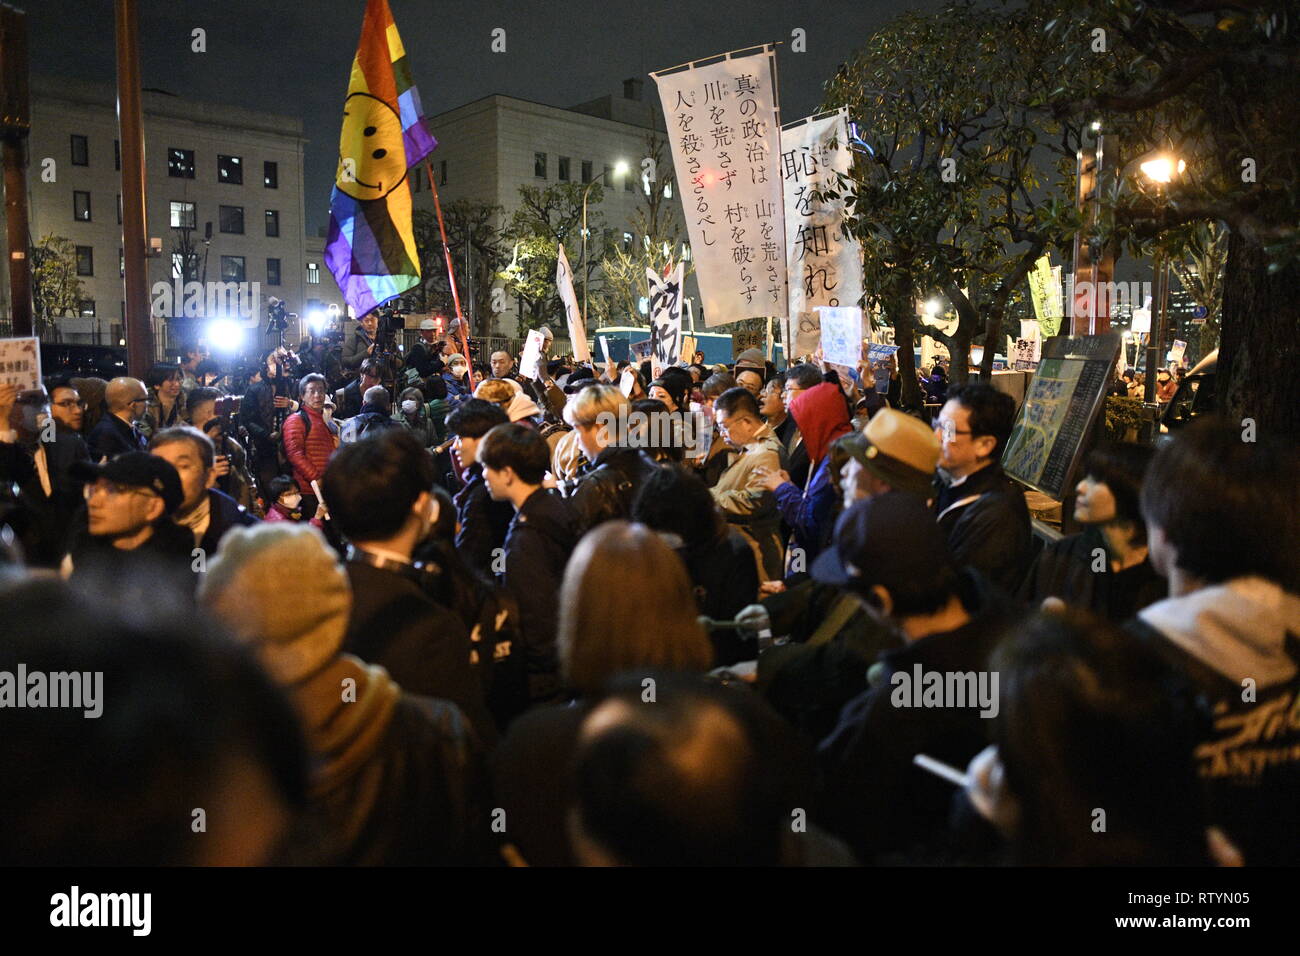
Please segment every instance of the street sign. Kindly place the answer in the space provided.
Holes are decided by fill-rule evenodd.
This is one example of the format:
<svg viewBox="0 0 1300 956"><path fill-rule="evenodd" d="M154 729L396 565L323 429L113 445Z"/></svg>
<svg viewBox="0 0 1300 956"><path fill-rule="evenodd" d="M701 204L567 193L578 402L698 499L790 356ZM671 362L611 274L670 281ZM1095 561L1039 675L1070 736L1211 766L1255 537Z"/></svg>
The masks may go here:
<svg viewBox="0 0 1300 956"><path fill-rule="evenodd" d="M1208 316L1208 309L1202 305L1197 305L1193 311L1193 319L1204 321Z"/></svg>

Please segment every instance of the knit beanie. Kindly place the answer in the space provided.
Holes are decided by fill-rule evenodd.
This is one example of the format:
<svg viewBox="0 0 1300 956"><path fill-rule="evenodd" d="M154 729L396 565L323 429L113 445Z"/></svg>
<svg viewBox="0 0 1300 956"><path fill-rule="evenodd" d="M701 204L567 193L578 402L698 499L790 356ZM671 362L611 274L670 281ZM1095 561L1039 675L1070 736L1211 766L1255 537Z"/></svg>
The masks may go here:
<svg viewBox="0 0 1300 956"><path fill-rule="evenodd" d="M198 600L233 631L238 638L252 644L264 666L280 684L295 684L314 674L340 653L352 609L352 596L348 575L319 530L307 524L274 522L233 529L222 539L219 553L201 576L197 591Z"/></svg>

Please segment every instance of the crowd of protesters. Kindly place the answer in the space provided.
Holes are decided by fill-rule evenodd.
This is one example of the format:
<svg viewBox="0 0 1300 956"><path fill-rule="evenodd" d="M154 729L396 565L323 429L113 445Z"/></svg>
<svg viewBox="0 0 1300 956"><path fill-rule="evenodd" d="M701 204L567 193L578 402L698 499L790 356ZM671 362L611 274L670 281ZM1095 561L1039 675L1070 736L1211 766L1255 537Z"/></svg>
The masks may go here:
<svg viewBox="0 0 1300 956"><path fill-rule="evenodd" d="M16 770L2 792L6 864L840 865L854 863L1244 865L1300 864L1300 473L1295 445L1205 417L1153 448L1100 442L1088 452L1071 502L1074 533L1042 545L1020 487L999 464L1016 416L1015 400L988 384L952 384L939 366L922 383L936 415L902 408L896 365L878 393L867 365L849 374L809 360L780 371L751 348L729 365L577 362L552 357L550 332L533 375L500 350L472 369L455 334L426 324L405 357L382 354L369 316L332 352L314 342L262 354L236 397L225 369L195 350L139 379L49 379L39 391L0 387L0 671L103 673L103 719L42 707L4 708L0 764ZM201 833L191 826L193 807L219 808Z"/></svg>

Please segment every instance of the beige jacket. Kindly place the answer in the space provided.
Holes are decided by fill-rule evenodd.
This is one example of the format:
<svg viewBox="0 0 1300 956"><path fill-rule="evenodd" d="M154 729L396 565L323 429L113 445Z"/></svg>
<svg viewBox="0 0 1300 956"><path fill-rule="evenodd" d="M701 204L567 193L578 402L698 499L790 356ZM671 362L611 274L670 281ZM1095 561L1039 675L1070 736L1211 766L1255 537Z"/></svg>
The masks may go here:
<svg viewBox="0 0 1300 956"><path fill-rule="evenodd" d="M746 537L755 553L761 581L778 580L782 577L783 559L779 514L773 493L763 488L754 471L760 466L774 472L787 466L785 449L770 427L764 424L756 434L754 440L733 454L732 461L712 490L715 501L734 529Z"/></svg>

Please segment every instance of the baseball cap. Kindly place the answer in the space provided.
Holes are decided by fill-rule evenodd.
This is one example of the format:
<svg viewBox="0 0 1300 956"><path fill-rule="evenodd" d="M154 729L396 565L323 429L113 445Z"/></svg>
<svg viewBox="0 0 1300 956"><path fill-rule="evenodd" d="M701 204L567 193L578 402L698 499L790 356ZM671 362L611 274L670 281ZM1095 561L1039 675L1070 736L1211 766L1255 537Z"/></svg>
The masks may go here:
<svg viewBox="0 0 1300 956"><path fill-rule="evenodd" d="M894 409L884 408L875 413L862 432L853 432L837 440L838 451L855 459L875 476L895 489L911 492L923 498L928 495L940 454L939 442L933 430L915 417Z"/></svg>
<svg viewBox="0 0 1300 956"><path fill-rule="evenodd" d="M161 457L142 451L125 452L101 464L87 461L75 462L68 471L73 477L87 481L94 481L101 478L123 486L147 489L159 495L165 506L164 516L170 516L183 501L183 490L179 474L172 464Z"/></svg>
<svg viewBox="0 0 1300 956"><path fill-rule="evenodd" d="M842 514L836 524L832 545L823 551L812 564L811 573L814 580L865 595L877 584L893 592L919 579L932 577L937 570L952 563L945 539L932 513L920 497L896 490L874 498L858 502Z"/></svg>

